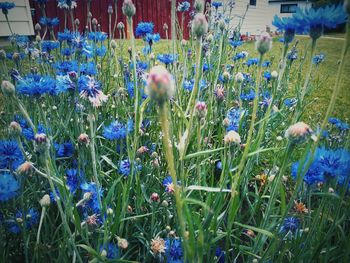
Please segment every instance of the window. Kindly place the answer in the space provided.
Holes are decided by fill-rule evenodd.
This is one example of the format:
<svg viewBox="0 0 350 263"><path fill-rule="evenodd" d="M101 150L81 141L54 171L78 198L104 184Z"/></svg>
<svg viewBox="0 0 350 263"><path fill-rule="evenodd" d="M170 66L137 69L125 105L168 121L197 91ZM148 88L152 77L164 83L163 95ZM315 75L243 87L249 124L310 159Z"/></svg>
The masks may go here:
<svg viewBox="0 0 350 263"><path fill-rule="evenodd" d="M295 13L298 5L296 4L281 4L280 13Z"/></svg>
<svg viewBox="0 0 350 263"><path fill-rule="evenodd" d="M249 0L249 5L252 6L256 6L256 0Z"/></svg>

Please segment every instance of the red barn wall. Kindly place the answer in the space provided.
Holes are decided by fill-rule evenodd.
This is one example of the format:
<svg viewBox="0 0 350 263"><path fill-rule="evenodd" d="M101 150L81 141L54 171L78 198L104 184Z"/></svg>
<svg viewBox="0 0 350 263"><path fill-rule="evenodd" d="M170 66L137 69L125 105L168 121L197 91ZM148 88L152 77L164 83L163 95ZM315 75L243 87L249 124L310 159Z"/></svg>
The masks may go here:
<svg viewBox="0 0 350 263"><path fill-rule="evenodd" d="M136 13L133 19L135 28L139 22L154 22L154 32L159 33L162 39L167 38L163 27L164 23L167 23L169 28L168 30L169 38L171 38L171 0L133 0L136 7ZM109 5L112 5L114 9L114 4L112 0L91 0L91 12L94 18L96 18L101 26L101 30L108 33L108 15L107 10ZM61 23L55 31L64 31L64 10L57 8L57 0L49 0L46 7L46 15L51 18L58 17ZM80 30L84 30L84 28L87 23L87 1L83 0L77 0L78 7L74 11L74 17L80 19ZM30 0L31 8L35 9L33 20L34 25L37 23L42 15L40 8L34 0ZM194 0L188 0L191 4L190 12L185 12L184 33L184 37L188 39L189 31L188 24L190 20L189 14L192 9ZM118 13L117 22L122 21L126 26L126 21L125 17L122 13L122 6L123 0L117 0L117 15ZM67 21L68 28L71 28L71 20L69 15ZM114 22L115 11L113 9L112 20L112 26ZM179 22L181 20L181 13L178 13ZM177 0L177 4L184 1L185 0ZM119 37L118 29L115 35ZM206 2L210 2L210 0L206 0Z"/></svg>

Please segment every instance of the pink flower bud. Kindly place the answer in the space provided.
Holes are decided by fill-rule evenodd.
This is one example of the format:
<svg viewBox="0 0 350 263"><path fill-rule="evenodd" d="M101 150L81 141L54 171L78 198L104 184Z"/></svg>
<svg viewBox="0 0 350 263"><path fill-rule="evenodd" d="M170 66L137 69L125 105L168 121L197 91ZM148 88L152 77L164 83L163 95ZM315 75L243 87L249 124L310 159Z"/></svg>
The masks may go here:
<svg viewBox="0 0 350 263"><path fill-rule="evenodd" d="M207 33L208 29L208 23L206 18L204 14L200 13L196 14L192 22L192 32L197 38L198 39L202 37L203 35Z"/></svg>

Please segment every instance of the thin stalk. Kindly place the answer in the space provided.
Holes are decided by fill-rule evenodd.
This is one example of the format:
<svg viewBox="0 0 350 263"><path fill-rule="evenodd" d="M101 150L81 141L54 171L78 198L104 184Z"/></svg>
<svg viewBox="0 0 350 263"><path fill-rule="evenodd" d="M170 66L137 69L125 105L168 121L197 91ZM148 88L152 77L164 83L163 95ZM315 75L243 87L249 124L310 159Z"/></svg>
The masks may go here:
<svg viewBox="0 0 350 263"><path fill-rule="evenodd" d="M172 52L174 56L175 54L175 50L176 32L176 0L172 0L171 3L171 27L172 45Z"/></svg>

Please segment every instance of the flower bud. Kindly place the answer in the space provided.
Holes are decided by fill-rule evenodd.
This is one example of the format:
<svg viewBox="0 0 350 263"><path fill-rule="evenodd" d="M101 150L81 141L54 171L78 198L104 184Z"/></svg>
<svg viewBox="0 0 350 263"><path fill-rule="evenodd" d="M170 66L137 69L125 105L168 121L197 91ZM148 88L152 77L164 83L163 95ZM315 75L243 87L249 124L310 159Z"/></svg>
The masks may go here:
<svg viewBox="0 0 350 263"><path fill-rule="evenodd" d="M118 247L120 247L122 249L127 249L128 247L128 242L127 240L122 238L118 238Z"/></svg>
<svg viewBox="0 0 350 263"><path fill-rule="evenodd" d="M208 29L208 23L204 14L200 13L199 13L197 14L196 14L192 22L192 32L197 38L198 39L202 37L203 35L207 33Z"/></svg>
<svg viewBox="0 0 350 263"><path fill-rule="evenodd" d="M77 17L74 21L74 23L77 27L78 26L80 25L80 21Z"/></svg>
<svg viewBox="0 0 350 263"><path fill-rule="evenodd" d="M93 18L92 21L92 25L97 26L98 22L99 21L95 18Z"/></svg>
<svg viewBox="0 0 350 263"><path fill-rule="evenodd" d="M225 82L229 81L229 80L231 76L229 72L228 71L224 71L222 75L223 79Z"/></svg>
<svg viewBox="0 0 350 263"><path fill-rule="evenodd" d="M35 150L39 153L46 153L50 146L49 140L46 135L47 134L41 133L40 134L36 134L34 139L35 143Z"/></svg>
<svg viewBox="0 0 350 263"><path fill-rule="evenodd" d="M296 143L304 141L307 135L309 135L313 132L310 126L303 122L299 122L292 125L287 129L285 133L285 137Z"/></svg>
<svg viewBox="0 0 350 263"><path fill-rule="evenodd" d="M219 29L222 31L224 31L226 27L226 23L225 23L224 19L221 19L219 22Z"/></svg>
<svg viewBox="0 0 350 263"><path fill-rule="evenodd" d="M256 48L257 50L261 55L264 54L270 50L272 46L272 39L270 35L266 32L264 32L259 36L258 37L256 41Z"/></svg>
<svg viewBox="0 0 350 263"><path fill-rule="evenodd" d="M9 131L11 135L15 136L19 136L21 134L22 130L21 126L20 125L20 124L15 121L14 121L10 123L9 127Z"/></svg>
<svg viewBox="0 0 350 263"><path fill-rule="evenodd" d="M240 72L238 72L235 76L235 81L239 83L243 82L244 80L244 75Z"/></svg>
<svg viewBox="0 0 350 263"><path fill-rule="evenodd" d="M45 194L41 199L39 202L42 208L43 207L47 207L49 206L51 202L50 197L48 194Z"/></svg>
<svg viewBox="0 0 350 263"><path fill-rule="evenodd" d="M123 30L125 27L123 22L119 22L117 25L117 29L119 30Z"/></svg>
<svg viewBox="0 0 350 263"><path fill-rule="evenodd" d="M205 117L207 113L207 106L205 102L204 102L198 101L200 102L197 102L195 106L196 114L201 118Z"/></svg>
<svg viewBox="0 0 350 263"><path fill-rule="evenodd" d="M163 207L168 207L169 205L169 203L165 200L163 200L161 204Z"/></svg>
<svg viewBox="0 0 350 263"><path fill-rule="evenodd" d="M10 82L6 80L3 80L1 86L2 91L5 96L13 96L15 93L15 86Z"/></svg>
<svg viewBox="0 0 350 263"><path fill-rule="evenodd" d="M239 144L241 143L241 139L239 134L237 132L233 131L229 131L225 136L224 139L224 143L227 144Z"/></svg>
<svg viewBox="0 0 350 263"><path fill-rule="evenodd" d="M272 71L271 74L271 78L276 79L278 76L278 72L276 71Z"/></svg>
<svg viewBox="0 0 350 263"><path fill-rule="evenodd" d="M151 198L152 201L155 202L159 202L160 197L159 196L157 193L152 193Z"/></svg>
<svg viewBox="0 0 350 263"><path fill-rule="evenodd" d="M109 4L107 11L107 12L109 15L113 14L113 7L110 5Z"/></svg>
<svg viewBox="0 0 350 263"><path fill-rule="evenodd" d="M40 42L42 40L40 36L41 35L36 35L35 40L36 42Z"/></svg>
<svg viewBox="0 0 350 263"><path fill-rule="evenodd" d="M37 31L41 31L41 25L38 23L36 23L35 26L35 30Z"/></svg>
<svg viewBox="0 0 350 263"><path fill-rule="evenodd" d="M166 68L160 65L158 66L154 66L150 71L147 81L146 93L151 97L151 99L155 100L160 104L164 103L166 100L172 97L175 91L175 88L174 81L171 75Z"/></svg>
<svg viewBox="0 0 350 263"><path fill-rule="evenodd" d="M5 50L1 49L0 52L0 59L2 60L6 58L6 54Z"/></svg>
<svg viewBox="0 0 350 263"><path fill-rule="evenodd" d="M135 15L136 9L132 1L133 0L124 0L122 7L123 14L127 16L129 18L130 18Z"/></svg>
<svg viewBox="0 0 350 263"><path fill-rule="evenodd" d="M83 133L79 135L78 139L78 143L88 145L90 141L89 136L85 133Z"/></svg>
<svg viewBox="0 0 350 263"><path fill-rule="evenodd" d="M167 23L164 23L163 26L163 30L166 31L168 30L168 26Z"/></svg>

